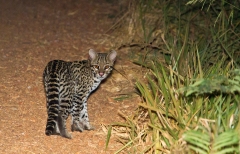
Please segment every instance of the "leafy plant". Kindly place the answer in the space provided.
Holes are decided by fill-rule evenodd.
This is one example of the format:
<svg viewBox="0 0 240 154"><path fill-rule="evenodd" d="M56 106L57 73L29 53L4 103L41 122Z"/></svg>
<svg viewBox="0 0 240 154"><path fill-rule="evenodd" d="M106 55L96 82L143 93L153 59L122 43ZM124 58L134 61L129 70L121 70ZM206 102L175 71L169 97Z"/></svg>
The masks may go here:
<svg viewBox="0 0 240 154"><path fill-rule="evenodd" d="M119 153L124 150L130 153L224 153L239 153L239 141L240 125L239 121L240 83L240 72L239 68L240 60L240 56L239 51L240 47L239 22L235 20L238 15L233 14L233 12L239 12L238 1L231 4L223 0L219 3L214 1L198 1L203 3L196 3L197 1L156 1L158 0L144 1L135 1L138 12L138 22L140 26L135 29L139 32L140 41L122 45L138 51L133 62L149 69L150 73L146 77L147 81L140 81L136 82L136 87L142 99L137 112L132 116L121 115L126 119L125 123L117 123L111 126L116 129L129 135L125 138L119 137L119 141L125 145L115 153Z"/></svg>

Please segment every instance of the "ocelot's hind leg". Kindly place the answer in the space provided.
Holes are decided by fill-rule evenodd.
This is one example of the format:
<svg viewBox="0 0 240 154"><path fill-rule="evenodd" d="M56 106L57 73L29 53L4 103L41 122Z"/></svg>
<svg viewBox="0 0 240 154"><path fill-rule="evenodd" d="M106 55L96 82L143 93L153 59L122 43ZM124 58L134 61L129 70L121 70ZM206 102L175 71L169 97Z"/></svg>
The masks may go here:
<svg viewBox="0 0 240 154"><path fill-rule="evenodd" d="M75 120L72 122L71 129L72 132L75 131L83 132L83 128L80 126L78 121L76 120Z"/></svg>
<svg viewBox="0 0 240 154"><path fill-rule="evenodd" d="M65 115L64 117L64 115L61 111L58 116L58 121L57 119L58 123L58 126L60 133L61 136L66 138L71 139L72 137L72 135L68 132L66 128L66 124L67 116Z"/></svg>
<svg viewBox="0 0 240 154"><path fill-rule="evenodd" d="M73 102L72 117L72 123L71 130L74 131L78 131L82 132L84 130L92 130L94 129L90 124L87 111L87 105L86 98L83 99L83 100L79 97L78 96L74 96Z"/></svg>
<svg viewBox="0 0 240 154"><path fill-rule="evenodd" d="M79 120L80 125L81 125L84 130L94 130L94 127L90 124L87 108L87 102L84 102L83 107L83 108L80 113Z"/></svg>
<svg viewBox="0 0 240 154"><path fill-rule="evenodd" d="M84 130L82 126L80 126L79 119L79 117L80 111L83 107L81 99L82 99L81 96L75 95L73 98L73 103L71 115L72 115L72 122L71 129L72 133L74 131L84 132L82 131Z"/></svg>
<svg viewBox="0 0 240 154"><path fill-rule="evenodd" d="M84 130L84 128L81 124L80 126L79 117L79 112L81 111L73 109L72 116L72 121L71 130L72 132L75 131L83 132Z"/></svg>

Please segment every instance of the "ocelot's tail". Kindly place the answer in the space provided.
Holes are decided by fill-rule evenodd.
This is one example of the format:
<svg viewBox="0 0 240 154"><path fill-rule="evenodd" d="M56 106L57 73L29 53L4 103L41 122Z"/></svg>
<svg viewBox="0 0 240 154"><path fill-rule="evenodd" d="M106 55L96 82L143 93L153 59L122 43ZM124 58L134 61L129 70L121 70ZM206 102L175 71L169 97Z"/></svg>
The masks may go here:
<svg viewBox="0 0 240 154"><path fill-rule="evenodd" d="M47 79L46 75L45 78L44 83L46 92L47 106L47 111L48 115L46 127L45 134L49 136L50 135L58 134L59 133L58 131L57 124L59 112L59 80L57 76L55 75L49 75Z"/></svg>

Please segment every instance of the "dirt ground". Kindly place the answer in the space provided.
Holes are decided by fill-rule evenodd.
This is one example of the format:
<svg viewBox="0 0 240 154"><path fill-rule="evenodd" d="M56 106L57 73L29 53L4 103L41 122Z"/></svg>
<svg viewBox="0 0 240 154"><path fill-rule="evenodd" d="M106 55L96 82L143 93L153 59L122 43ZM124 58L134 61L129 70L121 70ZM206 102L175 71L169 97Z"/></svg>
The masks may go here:
<svg viewBox="0 0 240 154"><path fill-rule="evenodd" d="M137 105L139 98L135 96L118 102L115 98L123 93L129 94L134 90L129 81L116 71L103 83L96 92L92 94L88 101L89 115L91 123L97 128L93 131L77 132L72 133L73 139L69 140L58 136L46 136L45 133L46 120L47 118L45 96L42 81L42 75L44 68L49 61L55 59L60 59L68 61L87 59L88 55L88 50L92 48L102 52L115 49L113 36L109 37L105 33L114 22L109 16L116 14L120 5L118 2L110 3L103 0L43 0L39 1L27 0L0 0L0 118L0 153L65 153L94 154L106 153L112 154L122 146L112 138L108 148L105 152L106 133L102 130L102 126L123 120L117 113L120 111L129 115L133 112ZM133 74L138 72L138 68L131 63L127 56L127 50L118 51L118 58L115 67L116 69L126 75L128 79L133 80L137 77ZM68 121L68 131L70 125Z"/></svg>

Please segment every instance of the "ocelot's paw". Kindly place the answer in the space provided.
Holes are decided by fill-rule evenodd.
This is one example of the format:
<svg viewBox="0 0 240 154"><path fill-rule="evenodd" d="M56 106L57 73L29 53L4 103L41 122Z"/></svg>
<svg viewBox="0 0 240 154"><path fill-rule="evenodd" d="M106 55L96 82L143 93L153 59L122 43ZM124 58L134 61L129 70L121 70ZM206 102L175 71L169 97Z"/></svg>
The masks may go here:
<svg viewBox="0 0 240 154"><path fill-rule="evenodd" d="M96 129L91 125L84 125L84 130L90 130L88 131L93 130Z"/></svg>
<svg viewBox="0 0 240 154"><path fill-rule="evenodd" d="M81 122L74 122L71 127L71 130L72 132L75 131L83 132L85 130L94 130L94 127L92 126L88 123L85 124Z"/></svg>
<svg viewBox="0 0 240 154"><path fill-rule="evenodd" d="M61 135L61 136L69 139L72 139L72 135L66 131L62 134Z"/></svg>
<svg viewBox="0 0 240 154"><path fill-rule="evenodd" d="M83 132L83 128L81 128L81 127L78 123L74 122L71 126L71 130L72 132L76 131Z"/></svg>

